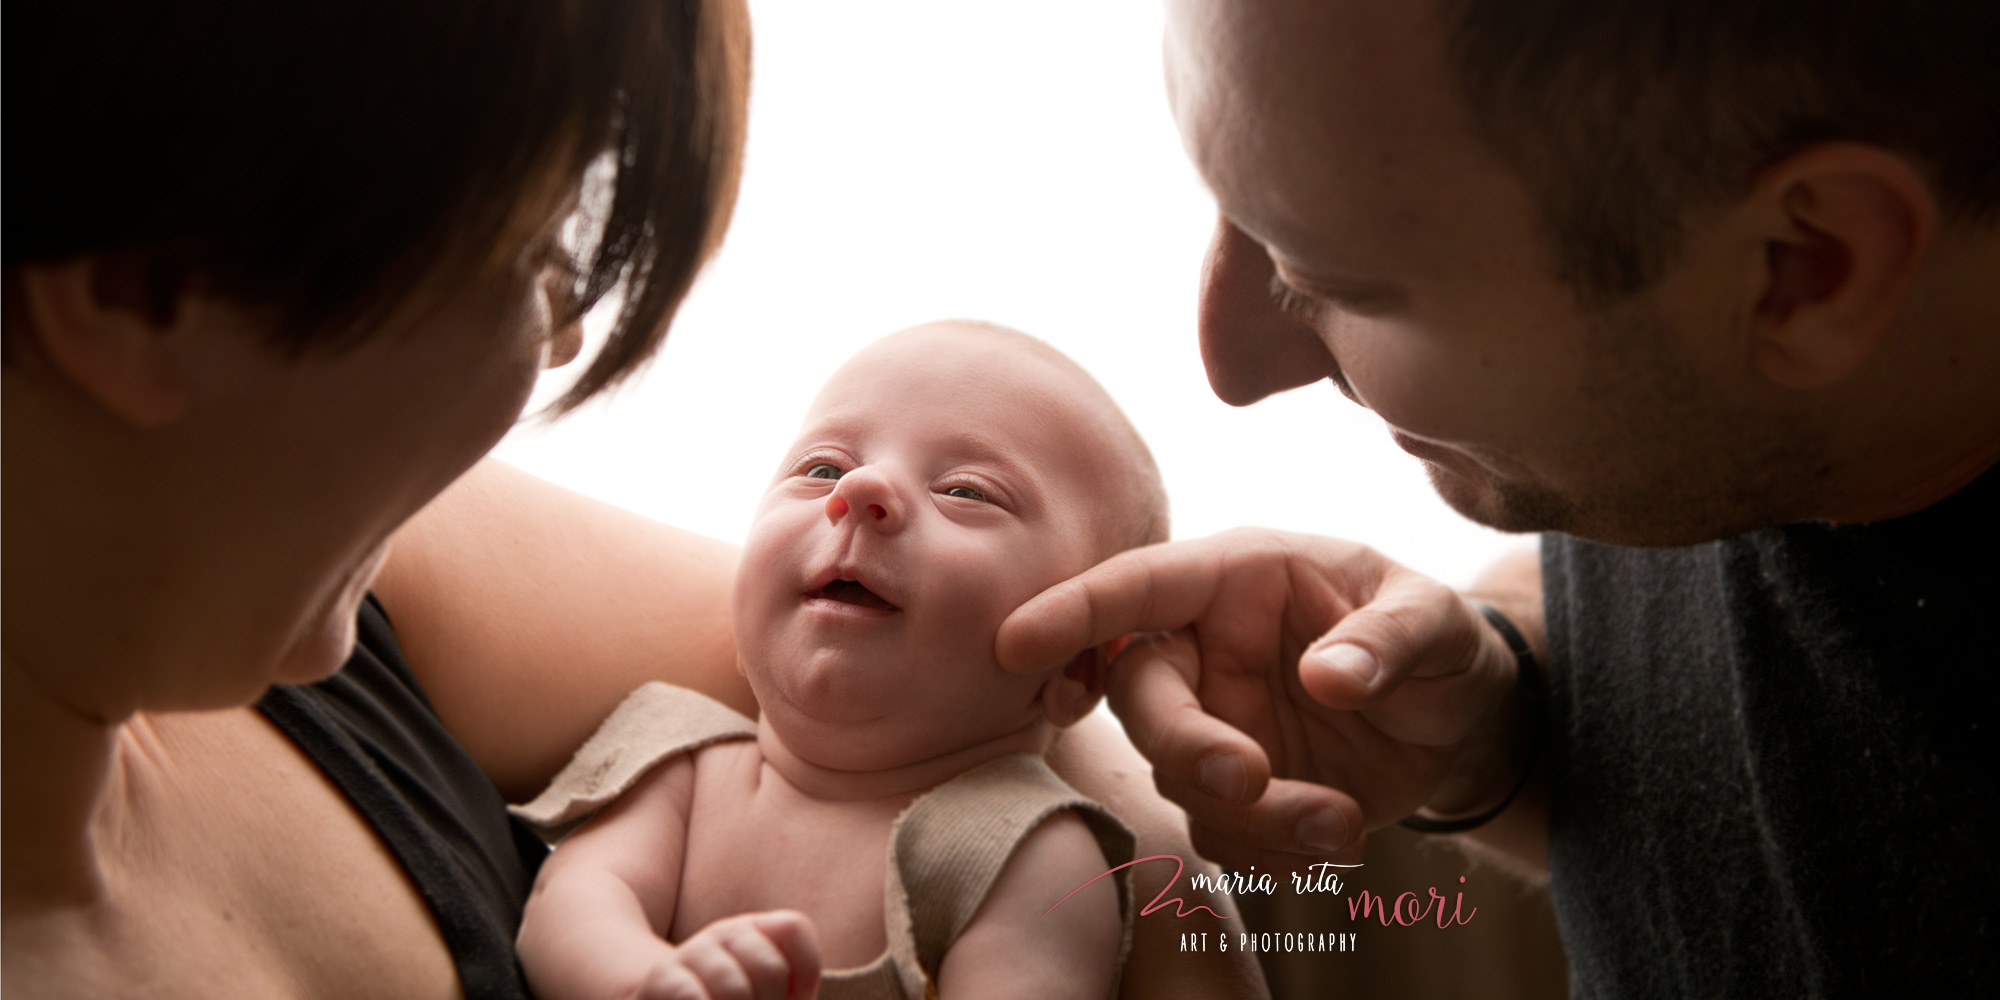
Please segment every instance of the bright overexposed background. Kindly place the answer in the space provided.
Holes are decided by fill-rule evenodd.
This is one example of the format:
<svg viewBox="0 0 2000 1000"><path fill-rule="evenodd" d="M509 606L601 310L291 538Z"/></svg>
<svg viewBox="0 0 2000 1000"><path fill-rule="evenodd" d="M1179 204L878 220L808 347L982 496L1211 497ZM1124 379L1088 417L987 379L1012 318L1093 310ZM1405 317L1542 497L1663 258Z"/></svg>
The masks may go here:
<svg viewBox="0 0 2000 1000"><path fill-rule="evenodd" d="M1501 554L1532 544L1464 521L1434 496L1417 461L1394 447L1378 420L1323 383L1238 410L1220 403L1207 389L1194 333L1197 270L1213 218L1213 203L1182 153L1162 92L1158 0L996 2L765 0L753 3L755 65L746 171L733 229L675 323L660 358L635 383L555 424L527 419L496 450L501 459L600 499L714 537L740 542L754 506L819 385L844 358L885 333L936 317L978 317L1021 328L1067 352L1101 380L1151 444L1167 481L1177 539L1251 523L1358 539L1446 582L1463 585ZM562 379L549 377L537 397L548 400Z"/></svg>

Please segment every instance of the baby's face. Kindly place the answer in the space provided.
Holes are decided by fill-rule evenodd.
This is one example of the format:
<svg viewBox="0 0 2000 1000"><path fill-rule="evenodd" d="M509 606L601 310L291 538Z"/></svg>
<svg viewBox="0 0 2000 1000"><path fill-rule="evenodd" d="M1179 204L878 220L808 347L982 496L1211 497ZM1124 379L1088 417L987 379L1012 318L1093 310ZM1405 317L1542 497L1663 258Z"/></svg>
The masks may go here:
<svg viewBox="0 0 2000 1000"><path fill-rule="evenodd" d="M740 655L767 718L791 750L826 767L873 771L921 760L1034 724L1042 712L1036 697L1044 678L1005 674L994 661L994 636L1005 617L1028 598L1092 565L1100 546L1096 505L1107 502L1109 434L1096 411L1074 400L1074 375L1003 343L949 328L902 335L875 345L840 370L822 390L782 470L763 498L745 546L734 597L734 620Z"/></svg>

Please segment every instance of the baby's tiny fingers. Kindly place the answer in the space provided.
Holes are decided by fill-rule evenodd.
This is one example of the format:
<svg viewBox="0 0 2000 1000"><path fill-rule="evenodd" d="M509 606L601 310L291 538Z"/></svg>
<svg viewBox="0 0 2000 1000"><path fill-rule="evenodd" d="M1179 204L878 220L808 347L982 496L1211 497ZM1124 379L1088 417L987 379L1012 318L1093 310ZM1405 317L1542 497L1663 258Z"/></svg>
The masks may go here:
<svg viewBox="0 0 2000 1000"><path fill-rule="evenodd" d="M822 966L816 928L811 919L796 911L781 910L749 915L748 919L784 956L790 967L790 997L809 998L816 995Z"/></svg>
<svg viewBox="0 0 2000 1000"><path fill-rule="evenodd" d="M752 1000L784 1000L793 995L790 986L792 980L790 964L786 956L774 942L767 937L751 919L741 918L732 922L717 938L718 942L732 957L747 981Z"/></svg>
<svg viewBox="0 0 2000 1000"><path fill-rule="evenodd" d="M638 1000L710 1000L709 992L696 973L683 962L677 959L654 965L640 985L637 994Z"/></svg>
<svg viewBox="0 0 2000 1000"><path fill-rule="evenodd" d="M713 1000L783 1000L816 996L820 967L816 931L809 918L793 910L733 916L705 927L681 946L682 961L699 976Z"/></svg>
<svg viewBox="0 0 2000 1000"><path fill-rule="evenodd" d="M707 1000L766 1000L756 990L751 977L726 943L724 921L705 928L679 948L682 964L695 975L705 989Z"/></svg>

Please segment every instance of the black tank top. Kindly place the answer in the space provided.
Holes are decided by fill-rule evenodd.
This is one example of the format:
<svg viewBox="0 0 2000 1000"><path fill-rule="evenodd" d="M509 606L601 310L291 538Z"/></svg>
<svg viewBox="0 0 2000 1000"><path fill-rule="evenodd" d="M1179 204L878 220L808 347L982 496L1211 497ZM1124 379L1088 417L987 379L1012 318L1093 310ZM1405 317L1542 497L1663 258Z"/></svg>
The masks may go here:
<svg viewBox="0 0 2000 1000"><path fill-rule="evenodd" d="M316 684L275 686L257 707L307 753L387 843L427 902L450 951L467 998L529 998L512 946L524 904L547 847L508 815L497 789L444 728L403 658L386 614L371 593L359 611L357 648L338 674Z"/></svg>

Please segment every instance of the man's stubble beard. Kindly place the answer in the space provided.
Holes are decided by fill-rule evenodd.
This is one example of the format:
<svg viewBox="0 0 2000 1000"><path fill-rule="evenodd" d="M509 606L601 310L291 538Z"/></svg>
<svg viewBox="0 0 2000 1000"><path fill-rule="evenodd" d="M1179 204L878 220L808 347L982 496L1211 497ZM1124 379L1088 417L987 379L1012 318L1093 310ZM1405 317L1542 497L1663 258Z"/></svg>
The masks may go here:
<svg viewBox="0 0 2000 1000"><path fill-rule="evenodd" d="M1702 543L1801 518L1810 507L1812 488L1825 464L1824 436L1796 418L1782 417L1733 398L1705 379L1677 349L1670 327L1647 298L1601 311L1591 323L1584 392L1594 418L1559 449L1568 468L1581 470L1567 490L1539 482L1502 479L1486 472L1477 480L1428 460L1425 468L1440 497L1466 517L1504 532L1555 531L1594 541L1630 546L1669 547Z"/></svg>

